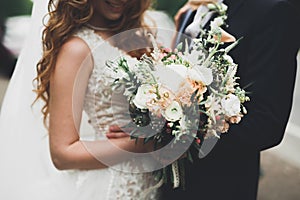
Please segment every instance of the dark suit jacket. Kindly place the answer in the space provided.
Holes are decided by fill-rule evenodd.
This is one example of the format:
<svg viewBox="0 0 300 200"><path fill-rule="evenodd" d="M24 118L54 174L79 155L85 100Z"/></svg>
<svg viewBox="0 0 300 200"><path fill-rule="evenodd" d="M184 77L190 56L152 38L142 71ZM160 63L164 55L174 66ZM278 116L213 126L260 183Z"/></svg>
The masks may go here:
<svg viewBox="0 0 300 200"><path fill-rule="evenodd" d="M186 190L177 189L173 190L168 186L164 186L161 199L168 199L172 200L181 199L220 200L256 200L259 170L260 151L267 149L279 144L283 137L291 109L296 70L296 55L300 45L299 35L299 13L296 7L286 0L224 0L228 8L227 31L237 38L243 37L241 42L230 54L239 65L238 74L241 86L246 88L252 101L246 104L249 113L242 119L241 124L231 126L229 133L223 135L214 148L205 158L197 160L192 165L187 163L186 172Z"/></svg>

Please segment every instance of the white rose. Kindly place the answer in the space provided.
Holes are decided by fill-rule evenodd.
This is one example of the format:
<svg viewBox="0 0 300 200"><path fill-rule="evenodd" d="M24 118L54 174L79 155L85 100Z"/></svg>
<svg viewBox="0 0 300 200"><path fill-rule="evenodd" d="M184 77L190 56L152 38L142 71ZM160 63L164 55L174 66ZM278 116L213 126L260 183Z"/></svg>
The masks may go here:
<svg viewBox="0 0 300 200"><path fill-rule="evenodd" d="M235 95L233 94L229 94L221 100L221 104L224 110L225 110L225 114L230 117L235 116L237 116L240 112L240 106L241 106L239 98Z"/></svg>
<svg viewBox="0 0 300 200"><path fill-rule="evenodd" d="M183 115L183 111L179 103L175 101L173 101L166 109L162 114L163 114L163 115L166 119L167 120L173 122L177 121L181 119Z"/></svg>
<svg viewBox="0 0 300 200"><path fill-rule="evenodd" d="M198 82L202 82L206 85L210 85L212 83L213 79L213 77L212 70L206 67L200 66L196 66L192 68L189 68L188 70L188 74L189 78L193 80Z"/></svg>
<svg viewBox="0 0 300 200"><path fill-rule="evenodd" d="M210 25L212 30L214 30L218 28L222 25L224 24L224 19L222 17L218 17L216 18L212 21Z"/></svg>
<svg viewBox="0 0 300 200"><path fill-rule="evenodd" d="M132 102L134 103L137 108L142 109L147 109L147 103L149 103L154 97L155 99L155 94L150 92L152 89L153 91L153 86L146 84L142 84L138 89L137 93Z"/></svg>

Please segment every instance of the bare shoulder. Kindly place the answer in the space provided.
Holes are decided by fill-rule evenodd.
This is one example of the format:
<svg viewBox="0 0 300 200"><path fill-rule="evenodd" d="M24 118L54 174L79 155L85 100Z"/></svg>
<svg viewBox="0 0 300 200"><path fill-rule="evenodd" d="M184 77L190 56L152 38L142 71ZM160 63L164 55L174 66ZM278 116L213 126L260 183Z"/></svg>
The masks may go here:
<svg viewBox="0 0 300 200"><path fill-rule="evenodd" d="M72 37L62 45L58 54L54 69L51 75L50 85L52 97L56 95L60 97L60 98L65 97L69 97L73 95L72 93L74 85L79 81L80 81L82 87L85 87L87 85L87 81L91 72L93 68L93 60L88 45L81 39L77 37Z"/></svg>
<svg viewBox="0 0 300 200"><path fill-rule="evenodd" d="M80 38L76 37L72 37L64 43L61 48L58 55L56 65L56 69L65 70L78 70L83 64L85 65L89 64L89 68L93 67L92 66L92 60L90 48L88 46L85 41L84 41Z"/></svg>
<svg viewBox="0 0 300 200"><path fill-rule="evenodd" d="M72 37L68 40L62 45L60 53L63 54L67 54L73 57L74 58L79 57L86 56L90 54L90 49L86 43L86 42L81 39L82 38L76 37Z"/></svg>

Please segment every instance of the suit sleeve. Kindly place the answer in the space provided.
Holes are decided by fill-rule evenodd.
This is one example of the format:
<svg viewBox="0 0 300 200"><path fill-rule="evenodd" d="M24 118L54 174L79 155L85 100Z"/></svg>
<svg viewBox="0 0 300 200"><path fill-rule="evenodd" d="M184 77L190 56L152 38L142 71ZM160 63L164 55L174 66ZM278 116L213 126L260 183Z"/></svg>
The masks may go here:
<svg viewBox="0 0 300 200"><path fill-rule="evenodd" d="M282 1L274 6L266 15L264 18L257 22L246 37L244 42L248 44L244 53L244 62L240 65L239 74L241 78L241 86L251 85L246 89L250 94L251 101L246 104L249 113L244 117L240 124L231 126L229 134L224 135L224 140L230 139L232 142L232 147L257 149L258 151L270 148L279 144L283 137L288 120L292 104L293 94L296 72L296 56L299 45L299 28L295 28L299 25L298 19L298 15L288 3Z"/></svg>

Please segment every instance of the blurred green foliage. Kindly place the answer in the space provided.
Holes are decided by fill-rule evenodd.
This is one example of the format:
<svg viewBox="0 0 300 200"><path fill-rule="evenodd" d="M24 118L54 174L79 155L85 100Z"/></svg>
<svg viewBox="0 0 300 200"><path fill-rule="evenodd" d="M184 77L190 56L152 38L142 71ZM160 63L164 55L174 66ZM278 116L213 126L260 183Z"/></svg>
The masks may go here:
<svg viewBox="0 0 300 200"><path fill-rule="evenodd" d="M158 10L161 10L166 11L169 15L173 17L177 12L187 1L188 0L154 0L154 8Z"/></svg>
<svg viewBox="0 0 300 200"><path fill-rule="evenodd" d="M32 2L31 0L1 0L0 5L0 20L2 17L2 19L7 17L21 15L29 15L31 14ZM158 10L163 10L167 12L170 16L174 16L178 10L187 0L154 0L154 8Z"/></svg>
<svg viewBox="0 0 300 200"><path fill-rule="evenodd" d="M4 19L11 16L26 15L30 15L31 13L32 5L32 1L28 0L1 0L0 5L0 19Z"/></svg>

